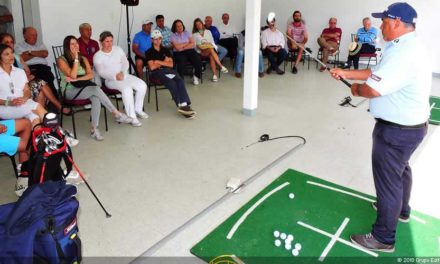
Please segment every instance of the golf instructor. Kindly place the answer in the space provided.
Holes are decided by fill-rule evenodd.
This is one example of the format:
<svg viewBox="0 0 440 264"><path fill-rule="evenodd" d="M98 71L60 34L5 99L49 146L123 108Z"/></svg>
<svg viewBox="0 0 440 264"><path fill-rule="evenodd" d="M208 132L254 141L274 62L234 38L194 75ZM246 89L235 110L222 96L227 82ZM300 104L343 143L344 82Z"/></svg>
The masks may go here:
<svg viewBox="0 0 440 264"><path fill-rule="evenodd" d="M331 70L332 76L336 79L342 78L366 81L365 83L354 83L351 88L352 95L370 98L370 113L377 120L373 132L372 163L377 202L373 204L373 208L377 209L377 217L370 233L361 235L352 235L351 239L354 243L371 250L386 252L394 252L396 229L399 219L405 222L409 221L410 213L409 202L412 184L412 175L409 163L410 157L422 141L427 132L427 121L430 113L429 102L432 74L427 54L417 38L415 31L417 13L413 7L406 3L394 3L381 13L372 13L373 17L382 19L381 31L387 44L381 61L374 69L356 70L350 71L336 68Z"/></svg>

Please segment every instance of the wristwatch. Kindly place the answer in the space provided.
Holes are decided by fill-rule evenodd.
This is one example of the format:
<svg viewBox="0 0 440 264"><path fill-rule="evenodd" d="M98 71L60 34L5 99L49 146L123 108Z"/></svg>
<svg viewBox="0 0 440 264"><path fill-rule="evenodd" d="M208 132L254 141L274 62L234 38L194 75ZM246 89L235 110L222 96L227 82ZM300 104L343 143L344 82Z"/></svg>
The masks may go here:
<svg viewBox="0 0 440 264"><path fill-rule="evenodd" d="M4 103L5 106L9 106L10 102L9 98L8 100L7 98Z"/></svg>

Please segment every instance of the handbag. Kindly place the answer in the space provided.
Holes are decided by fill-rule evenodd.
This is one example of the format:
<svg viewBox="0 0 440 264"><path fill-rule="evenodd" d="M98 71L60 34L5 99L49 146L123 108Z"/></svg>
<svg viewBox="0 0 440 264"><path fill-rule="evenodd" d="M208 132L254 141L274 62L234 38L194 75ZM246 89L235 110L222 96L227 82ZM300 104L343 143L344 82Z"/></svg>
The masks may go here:
<svg viewBox="0 0 440 264"><path fill-rule="evenodd" d="M80 81L70 82L74 87L79 88L84 88L88 86L97 86L97 84L90 80L78 80Z"/></svg>

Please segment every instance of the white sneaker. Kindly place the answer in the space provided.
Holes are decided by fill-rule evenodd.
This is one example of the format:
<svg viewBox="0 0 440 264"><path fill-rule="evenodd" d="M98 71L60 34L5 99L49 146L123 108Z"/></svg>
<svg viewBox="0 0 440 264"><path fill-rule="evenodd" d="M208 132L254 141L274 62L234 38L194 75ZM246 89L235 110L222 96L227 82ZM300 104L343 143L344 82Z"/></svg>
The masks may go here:
<svg viewBox="0 0 440 264"><path fill-rule="evenodd" d="M79 140L74 138L74 137L69 136L71 135L66 135L66 137L65 138L67 143L70 147L74 147L78 145L79 144Z"/></svg>
<svg viewBox="0 0 440 264"><path fill-rule="evenodd" d="M142 126L142 123L136 118L137 119L132 119L131 125L134 127L138 127Z"/></svg>
<svg viewBox="0 0 440 264"><path fill-rule="evenodd" d="M20 175L17 179L15 187L15 192L18 197L21 197L24 192L28 187L28 177L21 177Z"/></svg>
<svg viewBox="0 0 440 264"><path fill-rule="evenodd" d="M91 132L91 137L96 140L99 141L103 141L104 139L100 132L98 128L95 128L94 131Z"/></svg>
<svg viewBox="0 0 440 264"><path fill-rule="evenodd" d="M80 185L78 184L84 183L84 181L80 176L78 172L76 170L72 169L71 171L65 178L67 184L76 185ZM66 171L65 172L66 174Z"/></svg>
<svg viewBox="0 0 440 264"><path fill-rule="evenodd" d="M227 68L224 66L222 66L221 71L223 73L228 73L229 72Z"/></svg>
<svg viewBox="0 0 440 264"><path fill-rule="evenodd" d="M213 82L217 82L218 81L218 77L215 75L213 75L212 80Z"/></svg>
<svg viewBox="0 0 440 264"><path fill-rule="evenodd" d="M119 123L123 123L128 124L132 123L133 120L125 114L124 113L120 113L119 115L115 117L115 121Z"/></svg>
<svg viewBox="0 0 440 264"><path fill-rule="evenodd" d="M195 76L193 76L193 84L195 85L199 85L199 78Z"/></svg>
<svg viewBox="0 0 440 264"><path fill-rule="evenodd" d="M22 164L20 162L19 164L17 164L16 168L17 170L17 174L20 175L21 173Z"/></svg>
<svg viewBox="0 0 440 264"><path fill-rule="evenodd" d="M136 112L136 116L143 119L147 119L149 116L148 114L142 111L140 112Z"/></svg>

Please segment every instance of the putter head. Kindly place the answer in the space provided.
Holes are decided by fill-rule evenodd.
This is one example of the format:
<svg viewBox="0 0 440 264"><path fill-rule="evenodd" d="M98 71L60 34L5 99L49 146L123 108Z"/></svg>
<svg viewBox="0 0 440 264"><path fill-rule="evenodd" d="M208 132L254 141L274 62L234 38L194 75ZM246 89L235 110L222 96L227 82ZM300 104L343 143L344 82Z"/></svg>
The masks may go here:
<svg viewBox="0 0 440 264"><path fill-rule="evenodd" d="M351 100L352 100L350 96L348 96L344 98L339 105L342 106L346 106L350 105Z"/></svg>

